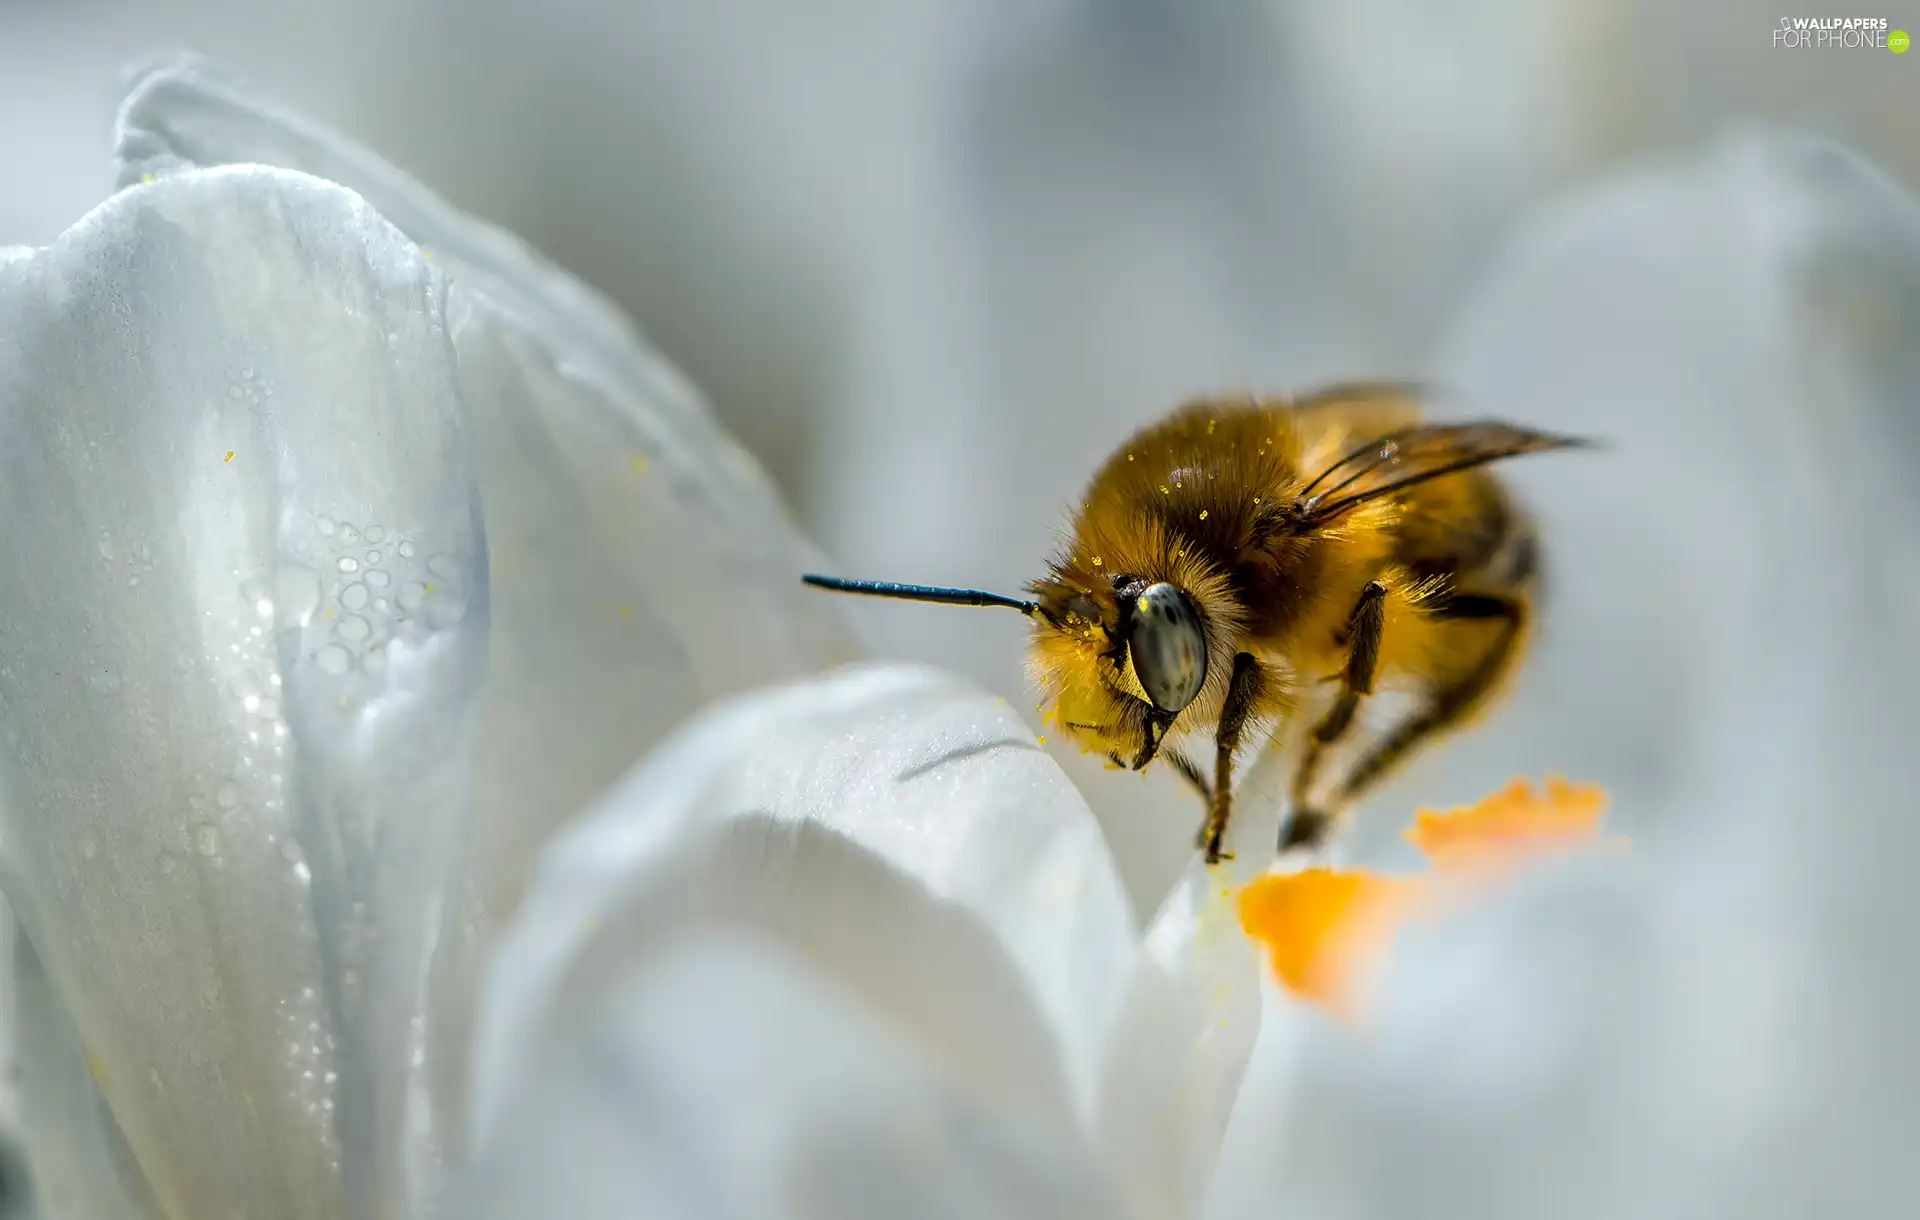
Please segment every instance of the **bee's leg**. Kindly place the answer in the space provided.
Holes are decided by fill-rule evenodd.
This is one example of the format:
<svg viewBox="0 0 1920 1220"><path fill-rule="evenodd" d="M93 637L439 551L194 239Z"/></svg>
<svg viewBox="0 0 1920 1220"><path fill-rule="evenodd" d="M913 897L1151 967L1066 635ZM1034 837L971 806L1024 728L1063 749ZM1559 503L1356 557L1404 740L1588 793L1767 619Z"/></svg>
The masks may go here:
<svg viewBox="0 0 1920 1220"><path fill-rule="evenodd" d="M1348 658L1340 698L1314 728L1304 757L1293 778L1289 816L1282 828L1278 850L1316 847L1332 826L1333 816L1309 803L1310 793L1326 750L1350 729L1361 698L1372 693L1384 624L1386 587L1376 580L1365 587L1348 622Z"/></svg>
<svg viewBox="0 0 1920 1220"><path fill-rule="evenodd" d="M1261 688L1263 676L1259 662L1250 654L1240 653L1235 658L1233 671L1216 732L1215 772L1208 814L1199 837L1207 864L1212 865L1227 857L1221 850L1231 811L1233 759Z"/></svg>
<svg viewBox="0 0 1920 1220"><path fill-rule="evenodd" d="M1471 671L1455 683L1432 692L1427 706L1390 732L1356 763L1336 789L1335 809L1348 804L1385 775L1423 741L1456 725L1481 703L1518 657L1526 616L1523 603L1499 595L1458 594L1435 606L1431 613L1440 619L1501 619L1501 630Z"/></svg>

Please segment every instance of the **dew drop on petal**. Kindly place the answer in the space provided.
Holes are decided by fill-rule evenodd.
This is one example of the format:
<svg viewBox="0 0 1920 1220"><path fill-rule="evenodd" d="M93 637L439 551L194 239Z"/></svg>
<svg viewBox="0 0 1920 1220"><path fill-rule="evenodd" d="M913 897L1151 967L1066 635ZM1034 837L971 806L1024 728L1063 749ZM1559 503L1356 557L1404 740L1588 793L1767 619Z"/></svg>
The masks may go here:
<svg viewBox="0 0 1920 1220"><path fill-rule="evenodd" d="M316 519L316 528L321 535L331 536L336 533L337 526L334 520L326 516L322 516Z"/></svg>
<svg viewBox="0 0 1920 1220"><path fill-rule="evenodd" d="M366 639L370 634L370 626L365 618L355 615L350 615L342 618L337 627L338 632L341 638L351 643L357 643Z"/></svg>
<svg viewBox="0 0 1920 1220"><path fill-rule="evenodd" d="M391 578L387 572L379 570L372 570L367 573L365 579L367 584L377 589L387 587Z"/></svg>
<svg viewBox="0 0 1920 1220"><path fill-rule="evenodd" d="M398 601L401 609L410 612L418 609L424 600L426 593L425 586L418 582L408 582L399 590Z"/></svg>
<svg viewBox="0 0 1920 1220"><path fill-rule="evenodd" d="M343 545L351 545L358 542L360 536L357 530L350 522L340 522L338 538Z"/></svg>
<svg viewBox="0 0 1920 1220"><path fill-rule="evenodd" d="M220 847L220 837L218 829L210 824L203 824L197 830L195 842L196 849L201 856L210 858L218 854Z"/></svg>
<svg viewBox="0 0 1920 1220"><path fill-rule="evenodd" d="M415 548L413 542L406 540L402 540L398 545L398 552L402 558L412 558L415 554Z"/></svg>
<svg viewBox="0 0 1920 1220"><path fill-rule="evenodd" d="M320 649L316 656L316 662L322 672L334 675L345 674L351 665L351 655L343 646L330 644Z"/></svg>
<svg viewBox="0 0 1920 1220"><path fill-rule="evenodd" d="M367 585L356 582L345 586L340 595L340 602L342 606L350 610L359 610L364 608L368 603L370 597Z"/></svg>
<svg viewBox="0 0 1920 1220"><path fill-rule="evenodd" d="M384 528L377 524L372 524L366 527L364 534L367 541L371 543L378 543L382 541L385 535Z"/></svg>
<svg viewBox="0 0 1920 1220"><path fill-rule="evenodd" d="M447 555L435 555L428 560L427 567L430 573L444 579L449 579L458 575L460 570L460 566L457 560Z"/></svg>

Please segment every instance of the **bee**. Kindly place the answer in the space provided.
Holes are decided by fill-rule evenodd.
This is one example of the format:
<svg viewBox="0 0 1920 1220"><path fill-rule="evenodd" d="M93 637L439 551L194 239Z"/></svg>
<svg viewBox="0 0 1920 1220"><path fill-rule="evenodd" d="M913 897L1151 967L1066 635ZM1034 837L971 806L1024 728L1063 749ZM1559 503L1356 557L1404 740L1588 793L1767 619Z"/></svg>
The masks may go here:
<svg viewBox="0 0 1920 1220"><path fill-rule="evenodd" d="M1289 716L1314 717L1295 771L1278 850L1317 850L1349 807L1415 750L1460 726L1494 701L1526 653L1540 571L1537 531L1488 466L1503 459L1591 443L1496 421L1426 423L1419 389L1394 382L1332 385L1298 398L1196 399L1129 438L1094 475L1065 543L1026 600L973 590L805 576L810 585L841 592L1018 610L1033 620L1030 666L1058 721L1080 746L1136 771L1164 758L1201 797L1206 812L1195 843L1216 864L1231 815L1234 766L1243 744L1263 736L1270 743ZM1364 701L1387 688L1411 695L1410 708L1329 781L1327 758L1356 731ZM1214 749L1210 776L1188 751L1209 735Z"/></svg>

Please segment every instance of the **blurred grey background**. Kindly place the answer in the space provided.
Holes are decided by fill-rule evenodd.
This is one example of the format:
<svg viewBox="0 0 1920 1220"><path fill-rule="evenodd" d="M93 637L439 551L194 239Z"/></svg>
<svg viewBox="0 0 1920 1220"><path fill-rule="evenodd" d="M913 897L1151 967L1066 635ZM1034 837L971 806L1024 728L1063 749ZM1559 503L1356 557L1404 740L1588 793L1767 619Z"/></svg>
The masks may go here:
<svg viewBox="0 0 1920 1220"><path fill-rule="evenodd" d="M1514 774L1562 770L1612 787L1623 826L1656 845L1628 939L1643 949L1697 931L1701 963L1736 962L1733 982L1661 948L1562 986L1551 943L1548 974L1486 983L1544 1025L1567 1025L1558 1003L1620 968L1616 1024L1522 1064L1485 1045L1489 1068L1569 1083L1522 1097L1430 1080L1414 1104L1380 1062L1306 1072L1295 1093L1259 1092L1230 1144L1219 1214L1262 1214L1278 1198L1320 1215L1814 1215L1849 1184L1882 1207L1881 1171L1920 1135L1892 1015L1919 1000L1904 932L1920 911L1889 864L1915 845L1876 837L1914 811L1911 712L1915 410L1920 244L1909 199L1864 167L1741 141L1772 126L1834 136L1909 185L1920 180L1920 54L1772 47L1778 12L1733 0L1183 3L1173 0L868 0L506 4L505 0L0 2L0 242L47 242L108 191L110 111L123 64L160 49L195 48L375 148L464 207L515 231L620 302L763 461L843 574L1014 590L1037 573L1082 482L1128 431L1197 391L1294 389L1344 375L1442 375L1476 408L1614 439L1607 456L1513 470L1547 525L1556 602L1520 697L1490 726L1383 792L1358 850L1382 854L1415 800L1471 799ZM1590 1138L1609 1174L1664 1147L1691 1167L1667 1187L1559 1208L1550 1189L1511 1211L1474 1191L1457 1130L1503 1140L1546 1130L1535 1164L1557 1166ZM943 663L1030 707L1017 620L938 608L856 604L875 653ZM1166 776L1124 777L1063 757L1107 826L1135 899L1146 908L1182 863L1197 810ZM1675 1099L1630 1091L1618 1055L1671 1074L1717 1045L1728 1058L1674 1129L1634 1128L1640 1108ZM1762 911L1675 896L1684 860ZM1604 1032L1664 1014L1658 1055ZM1771 1033L1727 1051L1709 1012L1740 1028L1761 1011ZM1621 926L1603 881L1576 939ZM1380 1151L1411 1167L1404 1193L1379 1184ZM1843 1012L1778 1006L1811 993L1851 995ZM1799 1064L1789 1083L1756 1084L1784 1055ZM1283 1076L1283 1050L1262 1047L1261 1071Z"/></svg>

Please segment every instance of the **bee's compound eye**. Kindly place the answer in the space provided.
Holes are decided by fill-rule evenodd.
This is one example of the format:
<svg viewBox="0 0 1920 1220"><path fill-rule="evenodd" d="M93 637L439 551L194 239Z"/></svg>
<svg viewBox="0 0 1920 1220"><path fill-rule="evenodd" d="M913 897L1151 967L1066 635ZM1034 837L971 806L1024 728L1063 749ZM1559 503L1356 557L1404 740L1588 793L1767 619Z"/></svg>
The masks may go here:
<svg viewBox="0 0 1920 1220"><path fill-rule="evenodd" d="M1153 704L1162 711L1175 714L1189 705L1201 690L1207 671L1207 647L1202 620L1188 595L1174 584L1162 582L1149 586L1137 599L1132 618L1129 652L1135 676Z"/></svg>

